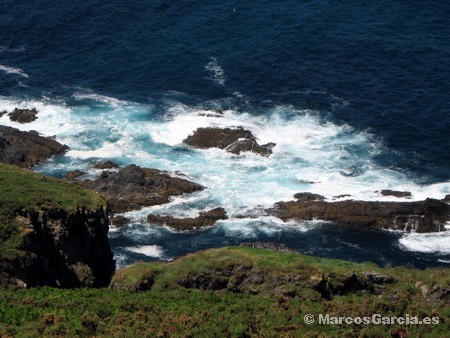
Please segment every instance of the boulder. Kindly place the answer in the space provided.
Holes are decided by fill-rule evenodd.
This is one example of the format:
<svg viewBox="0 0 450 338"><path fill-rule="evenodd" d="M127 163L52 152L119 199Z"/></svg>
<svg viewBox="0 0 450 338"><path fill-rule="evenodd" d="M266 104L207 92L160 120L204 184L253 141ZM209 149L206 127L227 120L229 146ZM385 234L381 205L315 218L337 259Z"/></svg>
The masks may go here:
<svg viewBox="0 0 450 338"><path fill-rule="evenodd" d="M67 172L64 178L70 181L72 181L81 176L85 175L86 173L86 172L78 170L73 170L75 171L71 171Z"/></svg>
<svg viewBox="0 0 450 338"><path fill-rule="evenodd" d="M436 232L445 229L445 223L450 219L450 205L442 201L434 199L426 199L425 201L405 202L344 201L331 202L319 201L300 201L278 202L273 209L266 210L268 213L280 218L284 221L294 219L310 220L317 219L339 223L350 226L357 227L363 227L369 229L386 229L401 230L421 232Z"/></svg>
<svg viewBox="0 0 450 338"><path fill-rule="evenodd" d="M198 217L192 218L177 218L170 216L149 215L147 219L149 223L163 224L170 227L180 231L185 230L191 230L213 225L219 220L223 220L228 218L225 209L219 207L208 211L200 213Z"/></svg>
<svg viewBox="0 0 450 338"><path fill-rule="evenodd" d="M96 163L94 166L95 169L110 169L119 168L119 165L109 160L105 162Z"/></svg>
<svg viewBox="0 0 450 338"><path fill-rule="evenodd" d="M144 168L135 165L131 165L116 172L105 171L95 180L88 180L77 183L84 187L98 192L108 200L111 213L120 213L138 209L143 207L157 205L169 202L171 197L202 190L205 188L200 185L178 177L173 177L168 174L156 169Z"/></svg>
<svg viewBox="0 0 450 338"><path fill-rule="evenodd" d="M64 153L68 148L68 147L52 139L41 136L36 131L31 131L27 132L18 130L19 129L4 126L0 126L0 162L17 165L23 167L28 167L33 166L51 158L54 155Z"/></svg>
<svg viewBox="0 0 450 338"><path fill-rule="evenodd" d="M9 117L11 121L14 121L20 123L29 123L37 119L38 118L37 116L38 112L36 108L28 109L21 109L15 108L12 112L8 114Z"/></svg>
<svg viewBox="0 0 450 338"><path fill-rule="evenodd" d="M206 128L200 128L195 131L193 135L191 135L182 142L194 148L206 149L209 148L218 148L223 149L231 153L239 155L241 152L245 152L247 151L256 153L263 156L269 156L272 152L272 148L276 145L272 143L261 145L258 144L254 135L248 130L241 128L220 128L208 127Z"/></svg>

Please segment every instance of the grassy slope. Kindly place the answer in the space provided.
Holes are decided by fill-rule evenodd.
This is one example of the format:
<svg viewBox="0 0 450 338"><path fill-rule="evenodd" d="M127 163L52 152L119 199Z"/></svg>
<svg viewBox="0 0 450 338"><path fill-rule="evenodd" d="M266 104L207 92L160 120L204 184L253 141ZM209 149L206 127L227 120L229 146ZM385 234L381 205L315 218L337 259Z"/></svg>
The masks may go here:
<svg viewBox="0 0 450 338"><path fill-rule="evenodd" d="M20 245L20 240L21 224L15 218L17 212L57 209L65 209L68 211L75 211L78 206L88 209L94 210L106 205L106 201L93 192L81 188L58 179L47 177L19 167L0 163L0 257L6 257L10 258L17 254L16 248Z"/></svg>
<svg viewBox="0 0 450 338"><path fill-rule="evenodd" d="M46 288L17 291L0 291L0 335L38 336L45 335L85 336L89 335L125 337L130 336L224 337L388 337L393 329L404 328L411 337L446 337L449 329L450 309L443 300L428 301L416 283L420 282L431 290L435 286L448 289L450 282L448 269L411 270L403 268L381 269L370 263L362 264L310 257L298 254L283 254L266 250L242 247L226 247L191 254L169 263L141 263L119 272L114 279L125 289L132 289L144 279L152 279L154 283L150 291L136 292L109 289L97 290L80 289L76 290L61 290ZM224 290L212 291L182 288L177 282L188 275L214 274L234 266L242 266L255 272L265 271L267 280L275 281L275 287L269 283L260 284L257 295L232 293ZM375 295L362 291L334 297L331 301L321 299L320 295L310 288L311 277L332 274L336 280L349 275L354 271L359 274L365 271L377 271L396 278L396 283L387 285L382 295ZM437 325L308 325L303 322L304 314L313 314L317 317L319 313L327 313L333 316L370 316L376 313L386 316L438 316L442 322ZM296 291L296 298L287 297L276 291L289 285ZM283 277L287 274L304 276L289 284Z"/></svg>

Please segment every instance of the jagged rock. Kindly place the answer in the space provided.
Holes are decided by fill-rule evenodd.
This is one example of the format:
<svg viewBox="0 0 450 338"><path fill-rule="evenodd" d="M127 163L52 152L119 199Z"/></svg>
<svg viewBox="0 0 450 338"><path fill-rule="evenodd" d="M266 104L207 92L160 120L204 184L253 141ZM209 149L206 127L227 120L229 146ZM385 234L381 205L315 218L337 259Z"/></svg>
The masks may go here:
<svg viewBox="0 0 450 338"><path fill-rule="evenodd" d="M78 170L73 170L75 171L70 171L66 173L65 178L66 179L70 181L72 181L81 176L85 175L86 173L86 172Z"/></svg>
<svg viewBox="0 0 450 338"><path fill-rule="evenodd" d="M433 199L426 199L425 201L407 202L383 202L361 201L340 201L336 202L314 201L298 202L300 201L279 202L275 204L275 208L267 210L268 213L284 220L298 219L307 220L317 219L339 223L349 226L360 227L364 227L370 229L391 229L422 232L437 232L445 229L445 224L448 220L450 216L450 205L442 201Z"/></svg>
<svg viewBox="0 0 450 338"><path fill-rule="evenodd" d="M109 160L108 161L100 163L96 163L94 166L95 169L110 169L119 168L119 165Z"/></svg>
<svg viewBox="0 0 450 338"><path fill-rule="evenodd" d="M398 198L402 198L404 197L408 198L412 196L411 192L405 191L397 191L386 189L385 190L377 191L377 193L379 193L384 196L393 196Z"/></svg>
<svg viewBox="0 0 450 338"><path fill-rule="evenodd" d="M4 126L0 126L0 162L17 165L23 167L28 167L33 166L48 159L56 154L60 154L66 151L69 148L52 139L40 136L37 132L33 131L26 132L18 130L19 129Z"/></svg>
<svg viewBox="0 0 450 338"><path fill-rule="evenodd" d="M149 215L147 219L149 223L163 224L170 227L180 231L185 230L190 230L213 225L219 220L223 220L228 218L225 209L219 207L199 214L199 216L195 218L177 218L170 216Z"/></svg>
<svg viewBox="0 0 450 338"><path fill-rule="evenodd" d="M13 121L20 123L28 123L33 121L37 119L38 118L37 116L38 112L36 108L28 109L21 109L15 108L13 112L9 113L10 120Z"/></svg>
<svg viewBox="0 0 450 338"><path fill-rule="evenodd" d="M21 281L29 287L43 285L66 288L86 286L103 287L108 285L115 270L115 263L107 235L109 227L106 210L102 208L98 210L92 211L80 209L72 213L62 209L31 212L27 212L18 216L23 224L27 224L21 248L25 254L7 263L3 262L3 268L11 274L16 280Z"/></svg>
<svg viewBox="0 0 450 338"><path fill-rule="evenodd" d="M272 152L272 148L276 145L273 142L265 145L259 145L256 140L255 136L249 131L242 128L217 128L209 127L207 128L199 128L182 142L193 147L202 149L211 148L219 148L238 155L242 152L249 151L265 156L269 156Z"/></svg>
<svg viewBox="0 0 450 338"><path fill-rule="evenodd" d="M104 171L95 181L89 180L77 183L84 187L96 191L105 197L109 201L111 213L119 213L139 209L143 207L157 205L169 202L171 196L178 196L187 193L203 190L205 188L200 185L181 178L173 177L157 169L142 168L135 165L131 165L117 172Z"/></svg>
<svg viewBox="0 0 450 338"><path fill-rule="evenodd" d="M296 193L293 197L297 199L297 201L303 202L310 201L321 201L325 199L325 197L321 195L308 192L303 192L299 193Z"/></svg>

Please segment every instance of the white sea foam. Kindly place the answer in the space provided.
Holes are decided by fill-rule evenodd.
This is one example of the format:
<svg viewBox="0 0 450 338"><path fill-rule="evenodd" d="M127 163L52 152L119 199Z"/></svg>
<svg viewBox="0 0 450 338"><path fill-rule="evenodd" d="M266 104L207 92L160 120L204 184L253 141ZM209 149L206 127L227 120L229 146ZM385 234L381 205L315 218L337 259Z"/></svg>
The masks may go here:
<svg viewBox="0 0 450 338"><path fill-rule="evenodd" d="M205 65L205 69L211 74L213 81L223 86L225 85L225 74L223 69L220 65L218 61L215 57L211 57L209 62Z"/></svg>
<svg viewBox="0 0 450 338"><path fill-rule="evenodd" d="M384 153L383 145L374 141L370 134L358 132L346 125L338 125L323 121L314 112L297 110L289 106L278 106L266 111L264 116L255 116L244 111L226 110L221 114L214 114L210 111L174 102L167 110L166 116L160 119L142 118L150 114L151 107L108 98L89 93L76 95L76 100L101 101L102 106L93 108L88 105L68 106L63 102L44 100L18 101L0 97L0 110L12 111L15 107L24 108L38 108L38 120L28 124L13 123L5 114L1 119L1 123L25 130L35 130L47 136L56 135L57 140L68 145L70 149L65 156L70 168L80 167L86 170L94 159L118 159L122 165L133 164L185 174L188 179L201 184L208 189L191 195L175 197L170 204L139 210L139 218L142 222L148 213L170 214L179 217L194 217L200 212L219 206L224 207L231 219L257 208L266 209L281 200L292 200L295 193L305 191L321 194L330 200L339 195L350 194L345 198L368 200L422 200L429 197L439 199L450 193L450 182L427 185L417 185L408 175L377 165L374 156ZM181 142L199 127L238 127L239 125L253 132L260 144L276 142L272 156L266 157L251 153L244 153L238 156L217 148L202 150L189 148ZM383 189L412 191L412 199L398 199L392 196L383 196L376 192Z"/></svg>
<svg viewBox="0 0 450 338"><path fill-rule="evenodd" d="M164 251L160 246L154 245L142 245L144 246L128 247L127 246L126 250L132 252L144 255L149 257L153 257L158 258L162 257L164 253Z"/></svg>
<svg viewBox="0 0 450 338"><path fill-rule="evenodd" d="M16 68L3 65L0 65L0 70L5 72L8 74L16 74L26 78L30 77L24 72L24 71L19 68Z"/></svg>
<svg viewBox="0 0 450 338"><path fill-rule="evenodd" d="M431 253L450 254L450 231L444 231L436 233L410 233L405 235L399 239L400 246L406 250L427 253Z"/></svg>

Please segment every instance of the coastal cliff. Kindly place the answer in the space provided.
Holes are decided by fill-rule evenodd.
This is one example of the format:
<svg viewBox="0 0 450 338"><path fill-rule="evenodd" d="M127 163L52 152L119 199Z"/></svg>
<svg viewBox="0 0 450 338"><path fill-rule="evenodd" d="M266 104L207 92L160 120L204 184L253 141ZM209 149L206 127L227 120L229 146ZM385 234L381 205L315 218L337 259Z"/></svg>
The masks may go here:
<svg viewBox="0 0 450 338"><path fill-rule="evenodd" d="M45 285L65 288L69 287L90 286L99 287L108 285L115 269L115 264L107 236L109 227L105 200L95 193L57 179L47 177L13 166L0 164L0 243L0 283L24 287Z"/></svg>

